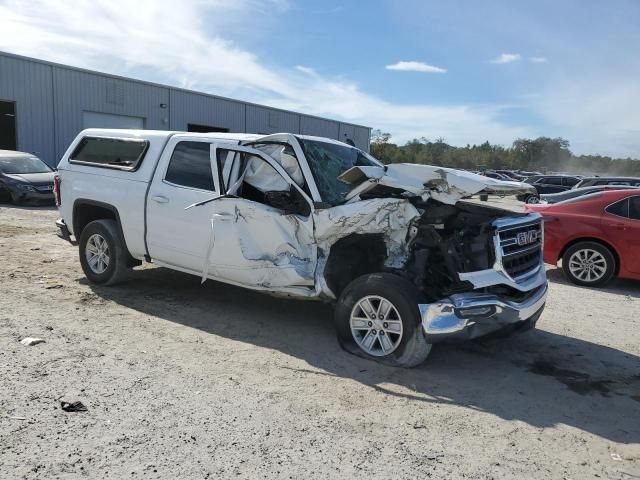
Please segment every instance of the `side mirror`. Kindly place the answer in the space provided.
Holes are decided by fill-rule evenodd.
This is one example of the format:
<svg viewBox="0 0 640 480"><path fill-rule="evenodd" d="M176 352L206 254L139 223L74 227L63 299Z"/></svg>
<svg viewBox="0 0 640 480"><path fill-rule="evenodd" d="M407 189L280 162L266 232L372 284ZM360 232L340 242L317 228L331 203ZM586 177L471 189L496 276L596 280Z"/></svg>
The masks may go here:
<svg viewBox="0 0 640 480"><path fill-rule="evenodd" d="M291 186L289 191L271 191L265 192L265 200L268 205L281 210L288 214L298 214L304 216L308 216L310 213L310 206L306 200L295 187Z"/></svg>

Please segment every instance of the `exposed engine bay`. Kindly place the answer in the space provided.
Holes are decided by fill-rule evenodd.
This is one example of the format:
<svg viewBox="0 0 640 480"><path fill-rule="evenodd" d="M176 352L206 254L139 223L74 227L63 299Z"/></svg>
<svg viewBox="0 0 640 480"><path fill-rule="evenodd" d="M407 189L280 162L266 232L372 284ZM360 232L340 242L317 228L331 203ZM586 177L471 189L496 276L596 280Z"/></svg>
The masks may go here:
<svg viewBox="0 0 640 480"><path fill-rule="evenodd" d="M525 216L517 213L493 207L480 205L468 202L459 202L455 205L448 205L432 200L424 202L419 201L413 202L422 214L411 228L410 234L413 238L409 244L410 255L405 266L404 275L408 275L410 280L423 291L429 299L435 299L452 294L470 291L474 287L468 282L460 281L458 273L472 272L491 268L495 261L495 251L494 244L495 228L491 225L496 218Z"/></svg>

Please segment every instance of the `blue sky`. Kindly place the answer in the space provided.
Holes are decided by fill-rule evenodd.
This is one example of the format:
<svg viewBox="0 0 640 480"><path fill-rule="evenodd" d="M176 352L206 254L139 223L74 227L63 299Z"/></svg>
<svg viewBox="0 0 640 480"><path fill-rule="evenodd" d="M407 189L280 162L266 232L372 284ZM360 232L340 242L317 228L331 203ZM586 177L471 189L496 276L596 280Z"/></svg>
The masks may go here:
<svg viewBox="0 0 640 480"><path fill-rule="evenodd" d="M144 0L133 2L114 0L41 1L0 0L0 50L196 89L350 121L389 131L400 144L414 137L443 138L456 146L490 141L508 146L517 136L562 136L570 140L574 152L640 157L640 2L635 0L510 2L387 0L368 1L220 0Z"/></svg>

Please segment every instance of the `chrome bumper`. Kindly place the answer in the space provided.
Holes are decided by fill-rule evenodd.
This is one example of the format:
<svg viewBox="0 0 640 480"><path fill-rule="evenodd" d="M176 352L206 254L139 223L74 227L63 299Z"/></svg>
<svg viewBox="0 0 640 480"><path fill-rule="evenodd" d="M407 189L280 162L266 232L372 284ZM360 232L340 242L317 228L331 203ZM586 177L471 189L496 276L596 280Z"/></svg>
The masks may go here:
<svg viewBox="0 0 640 480"><path fill-rule="evenodd" d="M422 316L422 325L427 340L432 343L444 340L454 339L458 340L475 338L509 326L529 328L534 326L543 309L546 300L548 287L545 279L544 283L537 287L534 294L522 302L509 301L495 295L475 293L456 294L435 303L419 305Z"/></svg>

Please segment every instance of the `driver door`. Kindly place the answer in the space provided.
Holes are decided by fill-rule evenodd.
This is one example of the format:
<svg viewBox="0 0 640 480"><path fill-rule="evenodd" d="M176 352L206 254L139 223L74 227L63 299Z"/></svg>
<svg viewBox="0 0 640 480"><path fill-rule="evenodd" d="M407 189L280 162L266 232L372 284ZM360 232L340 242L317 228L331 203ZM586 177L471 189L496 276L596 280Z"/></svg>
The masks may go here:
<svg viewBox="0 0 640 480"><path fill-rule="evenodd" d="M313 287L317 258L317 252L313 232L312 202L276 161L258 150L244 146L212 145L212 161L217 162L215 169L220 172L220 181L223 195L212 203L211 234L203 272L203 279L209 276L232 283L255 288L276 289L290 287Z"/></svg>

